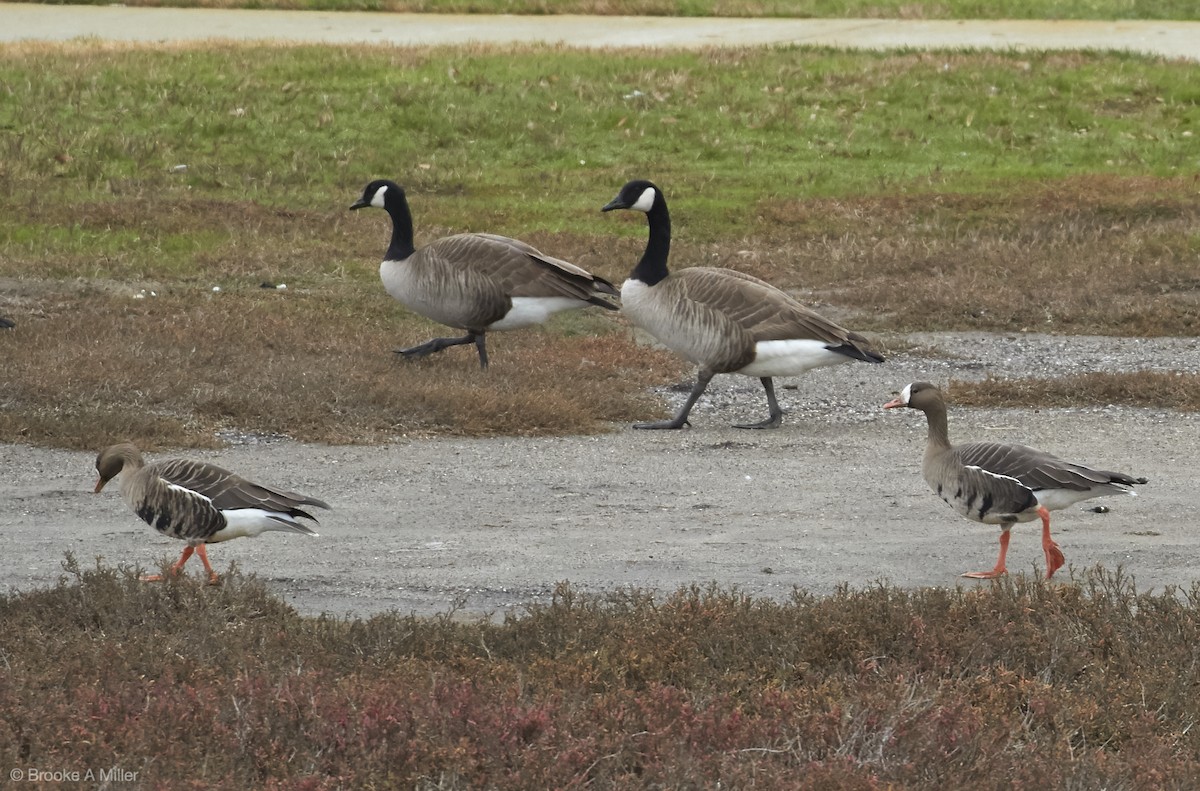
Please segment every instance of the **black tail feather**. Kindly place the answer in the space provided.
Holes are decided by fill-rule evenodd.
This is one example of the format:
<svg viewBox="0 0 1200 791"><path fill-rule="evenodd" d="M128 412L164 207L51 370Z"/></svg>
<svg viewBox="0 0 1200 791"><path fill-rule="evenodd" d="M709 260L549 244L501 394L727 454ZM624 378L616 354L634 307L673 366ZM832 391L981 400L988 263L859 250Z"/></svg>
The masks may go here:
<svg viewBox="0 0 1200 791"><path fill-rule="evenodd" d="M853 359L871 363L881 363L885 361L884 357L871 349L859 346L853 343L845 343L838 346L827 346L826 348L830 351L844 355Z"/></svg>
<svg viewBox="0 0 1200 791"><path fill-rule="evenodd" d="M612 303L598 296L592 296L587 301L589 304L613 311L619 310L619 306Z"/></svg>

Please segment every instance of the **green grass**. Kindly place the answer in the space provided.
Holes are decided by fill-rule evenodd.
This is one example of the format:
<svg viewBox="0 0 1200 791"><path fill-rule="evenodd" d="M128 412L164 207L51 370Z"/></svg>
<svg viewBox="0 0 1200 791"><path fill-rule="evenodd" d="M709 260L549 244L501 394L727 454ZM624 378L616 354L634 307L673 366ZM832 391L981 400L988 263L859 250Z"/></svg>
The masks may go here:
<svg viewBox="0 0 1200 791"><path fill-rule="evenodd" d="M631 175L651 176L686 208L690 238L703 242L761 230L763 209L786 199L903 193L978 192L1017 182L1093 174L1170 177L1192 172L1200 125L1200 90L1191 65L1120 56L1078 55L853 54L785 49L696 53L591 53L537 50L381 50L253 47L206 50L67 53L10 51L0 62L0 76L11 92L0 111L1 193L10 223L54 211L56 227L74 204L142 197L159 201L199 195L301 210L336 211L373 175L393 176L412 188L418 213L445 227L519 234L534 230L641 235L636 223L603 222L596 211ZM177 163L189 166L185 175L167 174Z"/></svg>
<svg viewBox="0 0 1200 791"><path fill-rule="evenodd" d="M350 11L381 11L474 14L604 14L627 15L833 18L990 19L1200 19L1195 2L1188 0L1006 0L997 3L980 0L133 0L128 5L202 7L275 8ZM81 0L103 5L106 0Z"/></svg>
<svg viewBox="0 0 1200 791"><path fill-rule="evenodd" d="M62 583L50 589L0 595L0 708L0 765L44 770L118 767L137 774L137 787L224 787L282 789L401 788L429 789L680 788L834 789L1192 788L1200 776L1196 647L1200 637L1200 589L1141 592L1118 572L1088 571L1065 585L1018 577L975 589L899 589L882 584L817 598L798 590L787 602L753 599L735 591L694 587L658 597L634 590L590 597L561 584L550 603L495 623L386 614L366 619L302 618L258 581L232 573L216 589L185 577L154 586L100 564L85 570L68 556Z"/></svg>
<svg viewBox="0 0 1200 791"><path fill-rule="evenodd" d="M462 348L399 370L389 351L445 331L400 309L380 288L376 266L389 234L383 213L346 210L372 177L392 177L409 188L419 243L454 232L483 231L513 235L617 282L629 271L645 243L645 221L633 213L602 215L599 210L630 177L650 177L665 189L674 215L672 266L729 265L839 307L854 330L1044 330L1124 335L1200 335L1195 269L1200 215L1195 178L1200 92L1193 65L1121 54L851 53L805 49L595 53L543 49L238 47L152 49L86 44L13 46L0 51L0 271L0 313L18 323L0 336L7 377L0 381L0 439L86 447L128 438L140 415L155 416L137 440L149 446L205 443L216 426L279 431L314 441L383 441L398 434L555 433L598 430L612 421L649 418L644 386L678 380L687 369L668 356L635 347L620 316L565 317L542 331L497 335L489 344L498 365L484 381ZM260 371L308 377L306 387L262 391ZM239 354L196 353L198 340ZM261 290L263 282L289 284L285 294ZM160 295L136 302L142 288Z"/></svg>

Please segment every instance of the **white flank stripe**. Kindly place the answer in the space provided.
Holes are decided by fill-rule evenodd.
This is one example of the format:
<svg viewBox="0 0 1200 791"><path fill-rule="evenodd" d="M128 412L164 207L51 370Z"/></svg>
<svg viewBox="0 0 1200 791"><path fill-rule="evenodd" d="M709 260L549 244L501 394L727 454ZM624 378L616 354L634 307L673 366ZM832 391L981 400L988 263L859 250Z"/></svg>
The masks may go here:
<svg viewBox="0 0 1200 791"><path fill-rule="evenodd" d="M1012 482L1024 488L1028 488L1019 480L1013 477L1001 474L995 473L975 465L965 465L964 468L970 470L977 470L988 476L995 478Z"/></svg>
<svg viewBox="0 0 1200 791"><path fill-rule="evenodd" d="M167 485L168 489L181 492L190 497L199 499L211 504L211 498L208 497L194 490L170 482L160 478Z"/></svg>

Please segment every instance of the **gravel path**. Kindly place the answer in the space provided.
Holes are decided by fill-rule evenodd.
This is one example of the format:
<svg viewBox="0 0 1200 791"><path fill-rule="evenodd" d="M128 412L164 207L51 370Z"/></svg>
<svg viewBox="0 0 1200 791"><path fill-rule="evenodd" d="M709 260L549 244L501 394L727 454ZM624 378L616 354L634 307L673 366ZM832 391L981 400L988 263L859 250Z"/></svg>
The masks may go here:
<svg viewBox="0 0 1200 791"><path fill-rule="evenodd" d="M1193 339L1125 339L972 333L911 335L917 350L878 366L846 365L785 382L780 401L788 412L782 430L763 432L736 431L727 424L766 412L757 380L720 376L693 413L693 428L677 432L637 432L624 427L602 436L532 439L399 441L386 447L322 447L285 441L245 442L217 452L190 452L245 474L323 496L336 508L323 517L319 539L279 534L221 544L210 551L218 571L232 563L259 576L302 611L362 615L394 608L425 614L446 611L459 599L467 613L497 613L548 597L561 579L595 592L628 585L666 590L713 581L763 595L786 598L795 586L819 593L886 580L905 586L960 584L959 572L992 567L997 549L997 530L960 519L927 491L919 471L925 429L919 413L880 409L893 391L916 379L1041 375L1154 367L1200 371L1200 341ZM1200 557L1193 531L1200 518L1197 415L1146 409L1108 407L1058 410L952 410L951 437L1023 441L1065 456L1150 477L1139 498L1109 498L1110 514L1089 513L1083 504L1055 515L1055 533L1071 566L1124 566L1144 588L1200 581ZM141 524L114 492L93 496L93 454L0 445L5 467L0 590L27 589L57 580L63 553L146 567L176 557L182 546ZM1031 573L1042 563L1036 526L1018 525L1008 559L1012 572ZM667 388L663 396L678 401L683 395Z"/></svg>

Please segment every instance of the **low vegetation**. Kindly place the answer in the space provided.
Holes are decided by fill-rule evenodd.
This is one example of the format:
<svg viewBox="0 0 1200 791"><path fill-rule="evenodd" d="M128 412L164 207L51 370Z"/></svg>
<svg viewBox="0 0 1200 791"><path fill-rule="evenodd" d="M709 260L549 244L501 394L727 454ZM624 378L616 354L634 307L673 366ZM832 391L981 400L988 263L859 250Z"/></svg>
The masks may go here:
<svg viewBox="0 0 1200 791"><path fill-rule="evenodd" d="M870 331L968 330L1188 336L1200 332L1199 205L1194 160L1200 103L1192 64L1101 54L846 53L800 49L595 53L540 49L239 47L155 49L78 42L64 46L12 45L0 54L0 249L0 312L18 325L0 333L0 441L91 448L128 438L148 447L210 444L219 427L268 432L325 442L375 442L402 434L575 433L654 415L646 385L679 381L688 369L671 356L638 346L623 319L595 310L561 317L542 330L495 335L492 370L482 375L469 348L414 363L396 360L390 351L449 331L402 311L380 288L376 269L389 232L384 213L346 211L371 177L393 177L409 187L419 242L458 231L509 233L618 282L638 259L646 237L643 218L597 211L629 177L649 176L666 189L674 217L673 266L727 265L770 280Z"/></svg>
<svg viewBox="0 0 1200 791"><path fill-rule="evenodd" d="M720 787L856 789L887 788L1190 788L1200 781L1196 646L1200 641L1200 589L1142 593L1118 573L1092 570L1063 585L1016 576L982 588L901 590L883 584L817 599L800 592L782 603L715 588L689 588L660 599L632 591L590 597L561 585L551 603L496 623L386 615L351 620L300 617L254 579L232 574L216 589L189 577L154 586L100 564L85 570L68 557L66 578L52 589L1 595L0 766L76 770L118 767L146 787L474 789Z"/></svg>
<svg viewBox="0 0 1200 791"><path fill-rule="evenodd" d="M1134 373L1090 373L1054 379L986 379L982 381L951 380L950 389L954 403L966 406L1045 408L1086 405L1106 406L1111 405L1137 406L1186 411L1200 411L1200 375L1171 371L1141 371Z"/></svg>
<svg viewBox="0 0 1200 791"><path fill-rule="evenodd" d="M1196 19L1200 17L1192 0L1150 0L1134 2L1127 0L1005 0L996 3L979 0L132 0L126 5L228 8L252 8L476 14L557 14L833 18L983 19ZM106 0L80 0L101 5Z"/></svg>

